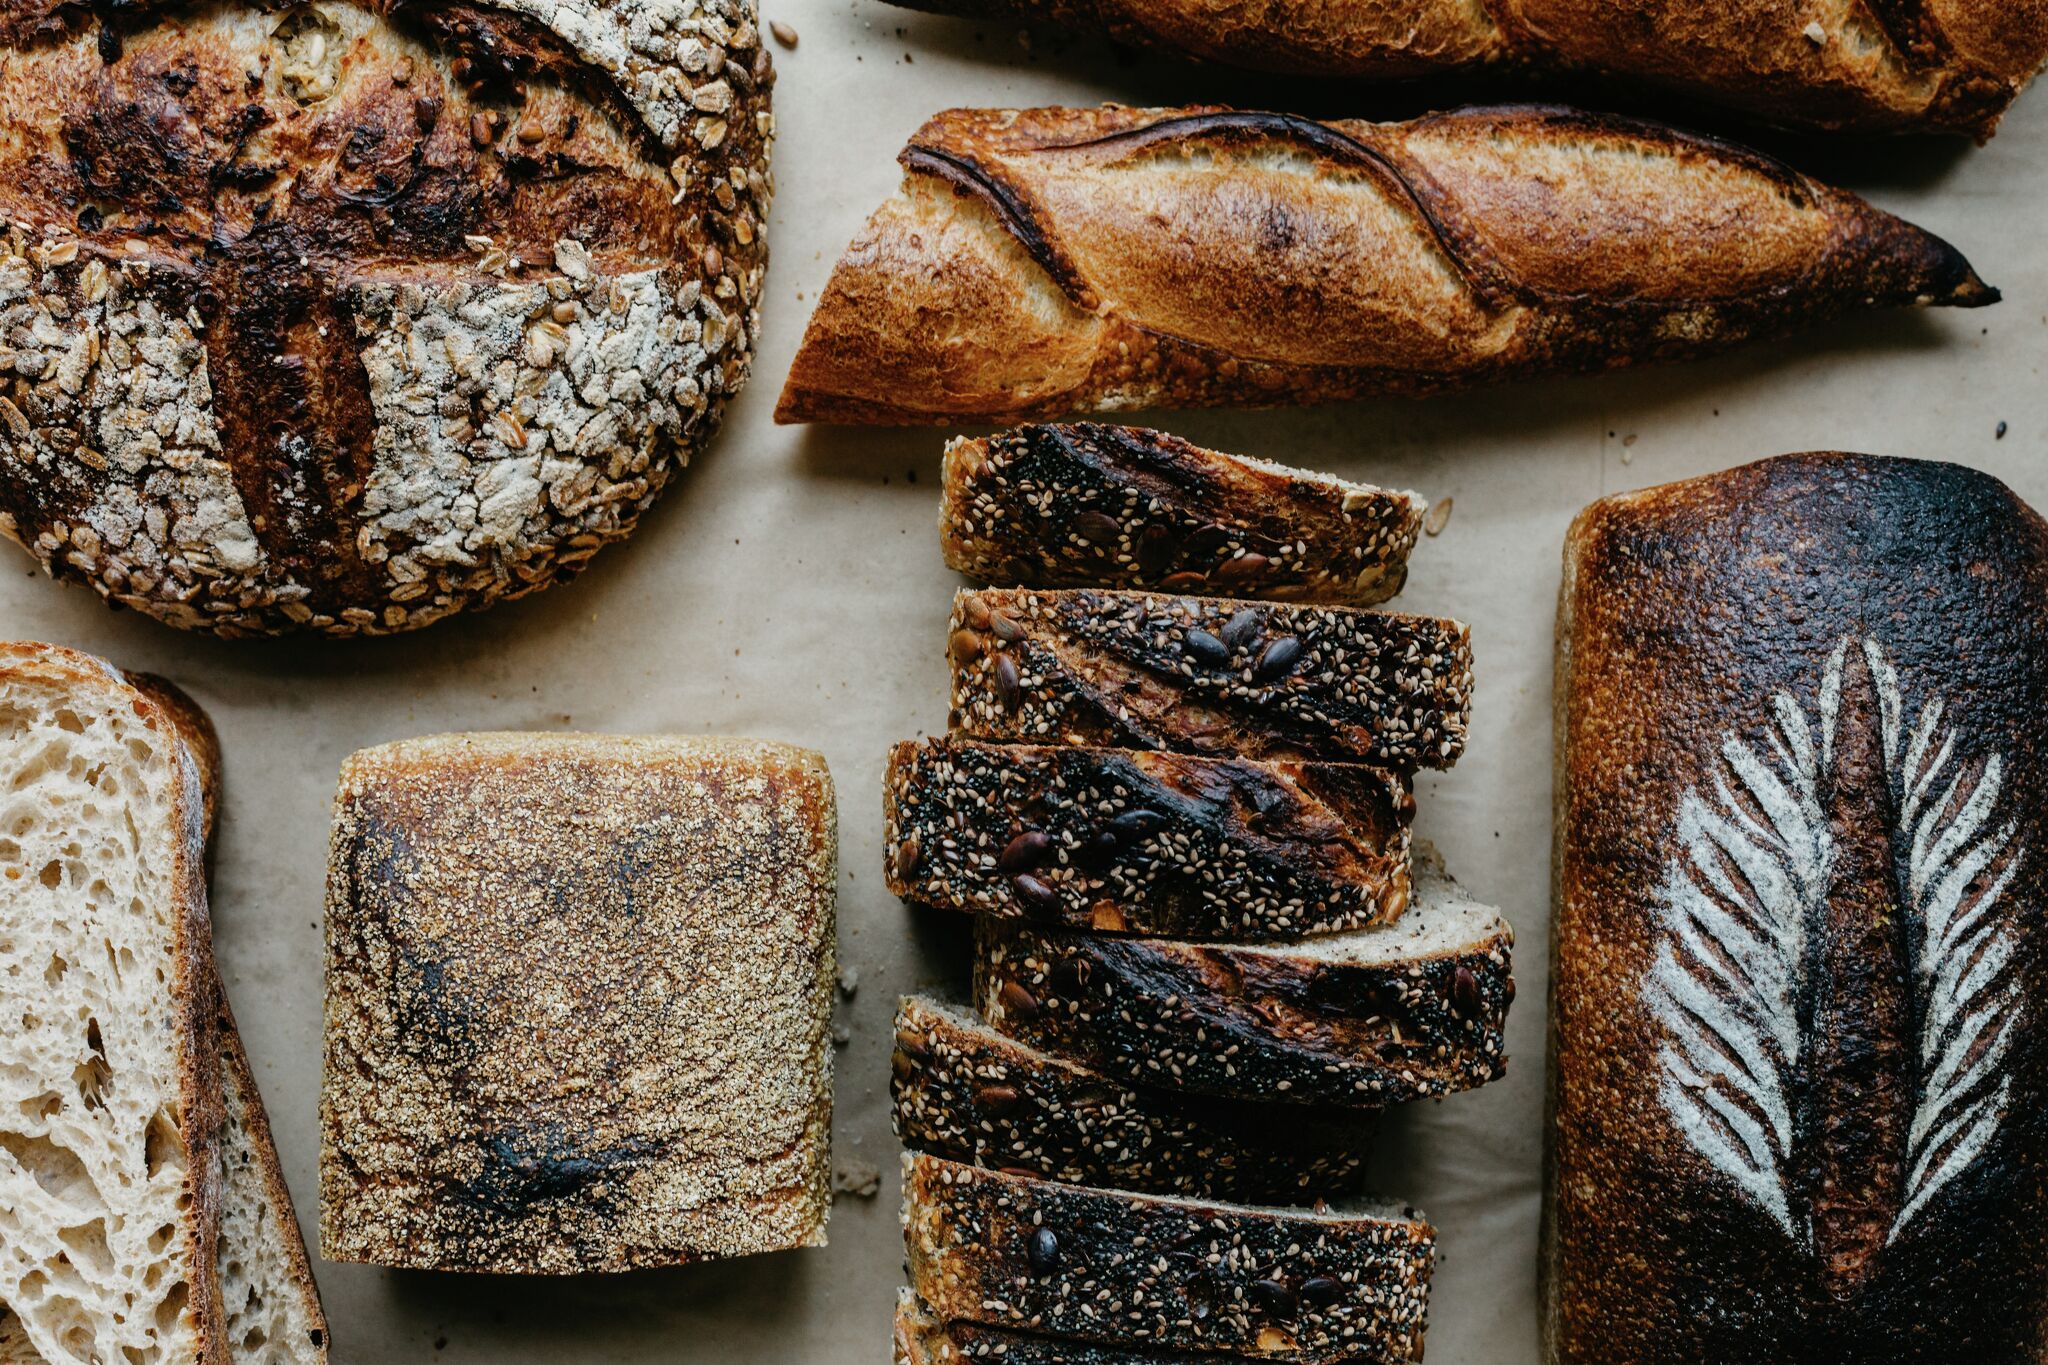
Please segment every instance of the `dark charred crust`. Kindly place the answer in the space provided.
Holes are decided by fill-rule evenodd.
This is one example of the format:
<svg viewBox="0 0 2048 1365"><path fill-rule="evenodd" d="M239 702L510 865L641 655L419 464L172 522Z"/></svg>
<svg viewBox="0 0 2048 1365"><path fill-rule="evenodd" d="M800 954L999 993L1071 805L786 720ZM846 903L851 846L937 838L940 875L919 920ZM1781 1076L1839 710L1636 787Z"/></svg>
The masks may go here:
<svg viewBox="0 0 2048 1365"><path fill-rule="evenodd" d="M1410 894L1408 831L1414 804L1405 778L1359 765L1280 763L1074 747L1001 746L942 740L896 745L885 780L886 869L891 892L932 905L1001 917L1191 939L1287 938L1390 922L1406 907Z"/></svg>
<svg viewBox="0 0 2048 1365"><path fill-rule="evenodd" d="M900 1301L895 1322L894 1365L959 1365L959 1361L999 1360L1004 1365L1239 1365L1252 1357L1214 1352L1182 1352L1063 1339L961 1321L941 1323L930 1317L907 1292Z"/></svg>
<svg viewBox="0 0 2048 1365"><path fill-rule="evenodd" d="M1073 262L1045 229L1037 209L1018 188L965 151L944 149L912 142L898 157L908 171L934 176L953 186L956 193L979 199L1077 307L1093 307L1092 297Z"/></svg>
<svg viewBox="0 0 2048 1365"><path fill-rule="evenodd" d="M1319 1115L1303 1110L1279 1125L1267 1109L1141 1089L1103 1077L997 1034L978 1021L911 997L903 1001L896 1017L891 1089L896 1133L908 1147L996 1170L1022 1171L1074 1184L1241 1200L1335 1201L1354 1189L1371 1149L1371 1118L1354 1112Z"/></svg>
<svg viewBox="0 0 2048 1365"><path fill-rule="evenodd" d="M1400 1362L1419 1354L1434 1256L1434 1230L1411 1210L1378 1216L1322 1215L1218 1205L1071 1186L914 1155L905 1158L905 1220L912 1288L933 1314L1053 1335L1148 1347L1234 1351L1309 1365L1340 1361Z"/></svg>

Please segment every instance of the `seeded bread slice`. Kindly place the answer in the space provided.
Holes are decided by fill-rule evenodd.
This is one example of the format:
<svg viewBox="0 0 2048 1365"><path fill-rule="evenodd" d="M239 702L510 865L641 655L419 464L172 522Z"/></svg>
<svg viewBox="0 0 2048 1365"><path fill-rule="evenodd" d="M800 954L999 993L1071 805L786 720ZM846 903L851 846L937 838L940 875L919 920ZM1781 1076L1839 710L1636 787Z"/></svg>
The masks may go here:
<svg viewBox="0 0 2048 1365"><path fill-rule="evenodd" d="M1417 903L1395 924L1276 946L1230 946L1101 936L984 917L977 934L974 997L988 1023L1010 1037L1125 1081L1235 1099L1374 1108L1476 1087L1503 1074L1505 1018L1514 990L1511 972L1512 929L1497 911L1466 896L1426 854L1417 856Z"/></svg>
<svg viewBox="0 0 2048 1365"><path fill-rule="evenodd" d="M971 1322L943 1322L934 1317L908 1289L900 1291L894 1325L893 1365L960 1365L966 1361L999 1360L1004 1365L1228 1365L1248 1358L1235 1354L1158 1350L1049 1337Z"/></svg>
<svg viewBox="0 0 2048 1365"><path fill-rule="evenodd" d="M1410 827L1414 805L1407 778L1363 765L1257 761L1114 749L987 744L960 739L899 743L891 752L885 782L885 873L892 893L943 908L1107 931L1232 940L1283 938L1389 922L1410 902Z"/></svg>
<svg viewBox="0 0 2048 1365"><path fill-rule="evenodd" d="M896 1018L892 1092L896 1132L908 1147L995 1169L1021 1171L1064 1182L1140 1191L1235 1199L1336 1199L1355 1188L1372 1143L1370 1116L1309 1111L1287 1115L1283 1124L1268 1109L1132 1087L1007 1038L969 1012L914 996L901 1001Z"/></svg>
<svg viewBox="0 0 2048 1365"><path fill-rule="evenodd" d="M974 737L1015 742L1074 744L1239 756L1364 763L1400 769L1452 766L1464 746L1472 685L1469 629L1458 621L1353 609L1100 590L981 589L958 593L951 622L952 702L958 728Z"/></svg>
<svg viewBox="0 0 2048 1365"><path fill-rule="evenodd" d="M1223 1351L1308 1365L1329 1361L1394 1362L1420 1358L1435 1233L1412 1209L1341 1213L1221 1204L1069 1185L912 1154L904 1157L904 1215L910 1287L936 1319L969 1321L1103 1343Z"/></svg>
<svg viewBox="0 0 2048 1365"><path fill-rule="evenodd" d="M1120 587L1365 606L1398 594L1429 503L1416 493L1377 488L1243 456L1208 450L1166 433L1128 426L1077 423L1028 425L988 438L958 438L947 446L940 531L947 565L970 577L997 585Z"/></svg>

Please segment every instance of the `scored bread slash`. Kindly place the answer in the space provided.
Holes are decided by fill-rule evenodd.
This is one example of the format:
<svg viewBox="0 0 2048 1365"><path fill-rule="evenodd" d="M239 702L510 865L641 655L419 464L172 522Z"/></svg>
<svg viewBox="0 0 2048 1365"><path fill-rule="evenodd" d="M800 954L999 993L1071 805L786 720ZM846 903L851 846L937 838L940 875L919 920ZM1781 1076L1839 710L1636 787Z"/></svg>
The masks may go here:
<svg viewBox="0 0 2048 1365"><path fill-rule="evenodd" d="M1101 748L1011 745L946 739L899 743L891 752L885 783L885 873L892 894L943 908L1114 932L1231 940L1290 938L1393 921L1410 902L1410 824L1415 804L1406 777L1357 764L1271 762Z"/></svg>
<svg viewBox="0 0 2048 1365"><path fill-rule="evenodd" d="M945 451L941 535L947 565L971 578L997 585L1124 587L1366 606L1398 594L1429 503L1417 493L1383 489L1243 456L1209 450L1163 432L1123 426L1080 423L1029 425L988 438L956 438Z"/></svg>
<svg viewBox="0 0 2048 1365"><path fill-rule="evenodd" d="M1113 1344L1219 1351L1300 1364L1409 1361L1420 1356L1434 1254L1435 1230L1412 1210L1386 1207L1364 1212L1331 1212L1224 1204L1069 1185L909 1153L904 1160L904 1221L911 1289L934 1316Z"/></svg>
<svg viewBox="0 0 2048 1365"><path fill-rule="evenodd" d="M1105 936L984 917L978 923L973 1000L991 1026L1010 1037L1116 1078L1151 1086L1236 1099L1373 1108L1475 1088L1504 1074L1506 1013L1513 998L1512 929L1498 911L1466 897L1425 848L1416 855L1416 903L1393 925L1324 936L1289 945L1221 945Z"/></svg>
<svg viewBox="0 0 2048 1365"><path fill-rule="evenodd" d="M1236 1199L1336 1200L1354 1189L1372 1146L1372 1118L1353 1112L1290 1114L1282 1125L1268 1109L1142 1089L1108 1078L1005 1037L965 1010L911 996L901 1001L895 1022L892 1092L896 1133L908 1147L993 1169L1022 1171L1048 1179L1138 1191Z"/></svg>
<svg viewBox="0 0 2048 1365"><path fill-rule="evenodd" d="M948 637L957 728L974 738L1371 764L1398 769L1451 767L1465 745L1473 683L1469 628L1456 620L1357 609L1092 589L978 589L957 593Z"/></svg>

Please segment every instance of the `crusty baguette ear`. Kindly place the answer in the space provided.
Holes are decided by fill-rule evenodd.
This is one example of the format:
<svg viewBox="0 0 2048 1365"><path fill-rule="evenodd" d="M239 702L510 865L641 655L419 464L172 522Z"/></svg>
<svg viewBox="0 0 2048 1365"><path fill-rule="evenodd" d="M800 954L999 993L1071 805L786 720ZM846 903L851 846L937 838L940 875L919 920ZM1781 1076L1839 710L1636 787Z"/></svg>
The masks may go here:
<svg viewBox="0 0 2048 1365"><path fill-rule="evenodd" d="M913 423L1016 420L1078 411L1330 401L1695 356L1864 306L1989 304L1997 297L1948 243L1757 154L1655 125L1538 106L1474 109L1389 126L1215 110L954 110L931 119L902 155L907 181L841 258L820 301L779 403L776 420Z"/></svg>

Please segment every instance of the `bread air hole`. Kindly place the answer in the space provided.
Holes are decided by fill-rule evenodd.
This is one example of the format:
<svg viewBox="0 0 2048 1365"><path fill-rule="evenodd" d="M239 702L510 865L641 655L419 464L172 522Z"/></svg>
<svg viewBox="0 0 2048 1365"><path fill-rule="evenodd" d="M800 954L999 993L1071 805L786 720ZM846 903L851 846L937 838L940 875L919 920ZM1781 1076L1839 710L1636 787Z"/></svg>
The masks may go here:
<svg viewBox="0 0 2048 1365"><path fill-rule="evenodd" d="M278 55L277 72L286 94L302 105L312 105L332 98L339 84L345 40L341 26L321 8L307 4L291 10L272 32Z"/></svg>
<svg viewBox="0 0 2048 1365"><path fill-rule="evenodd" d="M86 1166L68 1149L45 1137L0 1131L0 1145L45 1193L56 1199L82 1207L105 1206Z"/></svg>
<svg viewBox="0 0 2048 1365"><path fill-rule="evenodd" d="M186 1159L186 1150L182 1137L178 1131L175 1117L168 1108L160 1108L151 1119L145 1134L145 1157L148 1178L153 1182L166 1167L183 1171Z"/></svg>

